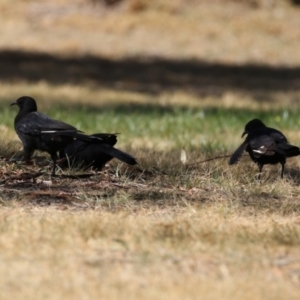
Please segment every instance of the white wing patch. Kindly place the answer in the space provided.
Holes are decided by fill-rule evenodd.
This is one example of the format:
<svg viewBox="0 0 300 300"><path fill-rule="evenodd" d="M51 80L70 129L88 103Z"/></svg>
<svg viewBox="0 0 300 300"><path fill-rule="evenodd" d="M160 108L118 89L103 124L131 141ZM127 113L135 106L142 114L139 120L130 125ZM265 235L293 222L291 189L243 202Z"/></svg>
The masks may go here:
<svg viewBox="0 0 300 300"><path fill-rule="evenodd" d="M265 154L268 150L265 146L261 146L261 147L257 149L253 149L253 152L260 154Z"/></svg>
<svg viewBox="0 0 300 300"><path fill-rule="evenodd" d="M51 134L52 133L57 133L57 130L53 130L51 131L41 131L41 133Z"/></svg>
<svg viewBox="0 0 300 300"><path fill-rule="evenodd" d="M255 155L255 157L259 157L259 155L266 155L271 156L275 154L275 152L264 146L261 146L261 147L257 149L252 149L252 151L255 152L253 153L258 155Z"/></svg>

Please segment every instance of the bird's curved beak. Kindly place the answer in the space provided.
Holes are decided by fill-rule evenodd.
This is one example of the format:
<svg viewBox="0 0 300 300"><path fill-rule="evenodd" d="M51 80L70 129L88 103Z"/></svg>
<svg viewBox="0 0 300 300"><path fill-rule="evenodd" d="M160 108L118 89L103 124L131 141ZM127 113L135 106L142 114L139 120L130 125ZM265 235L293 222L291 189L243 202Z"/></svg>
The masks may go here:
<svg viewBox="0 0 300 300"><path fill-rule="evenodd" d="M14 102L10 104L10 106L17 105L17 102Z"/></svg>
<svg viewBox="0 0 300 300"><path fill-rule="evenodd" d="M242 138L247 134L247 133L248 132L244 131L241 137Z"/></svg>

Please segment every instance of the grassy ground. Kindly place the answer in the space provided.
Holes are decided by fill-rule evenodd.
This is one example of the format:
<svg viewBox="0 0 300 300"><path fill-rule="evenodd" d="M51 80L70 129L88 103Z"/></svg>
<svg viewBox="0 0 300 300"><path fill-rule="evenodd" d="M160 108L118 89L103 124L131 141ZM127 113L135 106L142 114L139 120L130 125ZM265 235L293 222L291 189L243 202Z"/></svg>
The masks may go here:
<svg viewBox="0 0 300 300"><path fill-rule="evenodd" d="M121 299L174 299L298 299L300 279L300 187L299 158L288 159L284 179L279 178L280 166L265 166L261 181L256 181L257 168L246 155L238 166L228 167L227 158L188 166L192 163L220 155L230 154L242 141L241 136L245 122L257 116L268 125L282 130L293 144L300 145L299 62L298 46L300 10L285 1L222 1L173 1L171 5L163 1L124 1L121 5L109 8L91 1L17 1L14 7L7 1L1 0L0 57L1 140L0 203L0 264L1 276L0 281L1 299ZM113 161L101 173L85 172L78 170L58 170L59 176L89 173L89 178L49 177L51 166L44 154L39 153L34 165L13 165L6 160L22 147L12 127L17 108L8 105L18 97L26 94L36 98L40 110L76 126L86 132L120 132L117 146L135 155L139 163L138 167L129 167ZM186 152L187 162L182 164L182 150ZM38 171L46 172L40 176L32 178Z"/></svg>

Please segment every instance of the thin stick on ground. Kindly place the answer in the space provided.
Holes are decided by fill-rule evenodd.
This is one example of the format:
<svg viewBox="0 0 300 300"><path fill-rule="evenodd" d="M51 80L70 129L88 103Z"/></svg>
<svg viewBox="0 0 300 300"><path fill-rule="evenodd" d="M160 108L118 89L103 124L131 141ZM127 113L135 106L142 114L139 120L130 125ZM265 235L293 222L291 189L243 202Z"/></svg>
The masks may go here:
<svg viewBox="0 0 300 300"><path fill-rule="evenodd" d="M192 163L186 165L186 167L188 167L203 163L218 159L224 158L228 158L231 157L231 153L230 155L226 155L218 156L207 159L200 161Z"/></svg>

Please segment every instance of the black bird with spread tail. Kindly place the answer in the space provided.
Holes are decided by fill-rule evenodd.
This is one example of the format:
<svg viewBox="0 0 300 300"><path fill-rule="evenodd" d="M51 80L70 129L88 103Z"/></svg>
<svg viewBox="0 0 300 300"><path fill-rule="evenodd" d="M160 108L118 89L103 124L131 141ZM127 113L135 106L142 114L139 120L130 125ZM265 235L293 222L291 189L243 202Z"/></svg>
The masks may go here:
<svg viewBox="0 0 300 300"><path fill-rule="evenodd" d="M229 161L229 165L232 165L238 163L244 151L248 152L252 161L256 163L259 168L259 172L261 173L263 166L267 164L275 164L280 163L282 167L281 172L281 178L283 178L284 168L286 162L286 158L296 156L300 154L300 150L299 147L289 144L285 136L279 131L275 129L267 127L261 120L257 119L253 119L246 124L244 132L242 136L247 135L245 140L232 155Z"/></svg>
<svg viewBox="0 0 300 300"><path fill-rule="evenodd" d="M91 136L100 138L104 141L98 142L93 142L85 141L77 139L67 146L64 150L60 151L60 158L67 158L62 166L77 166L85 168L91 167L97 170L101 170L109 160L116 158L130 165L134 165L137 164L136 159L132 156L120 150L113 147L117 142L117 138L116 134L97 133L99 134L94 134Z"/></svg>

